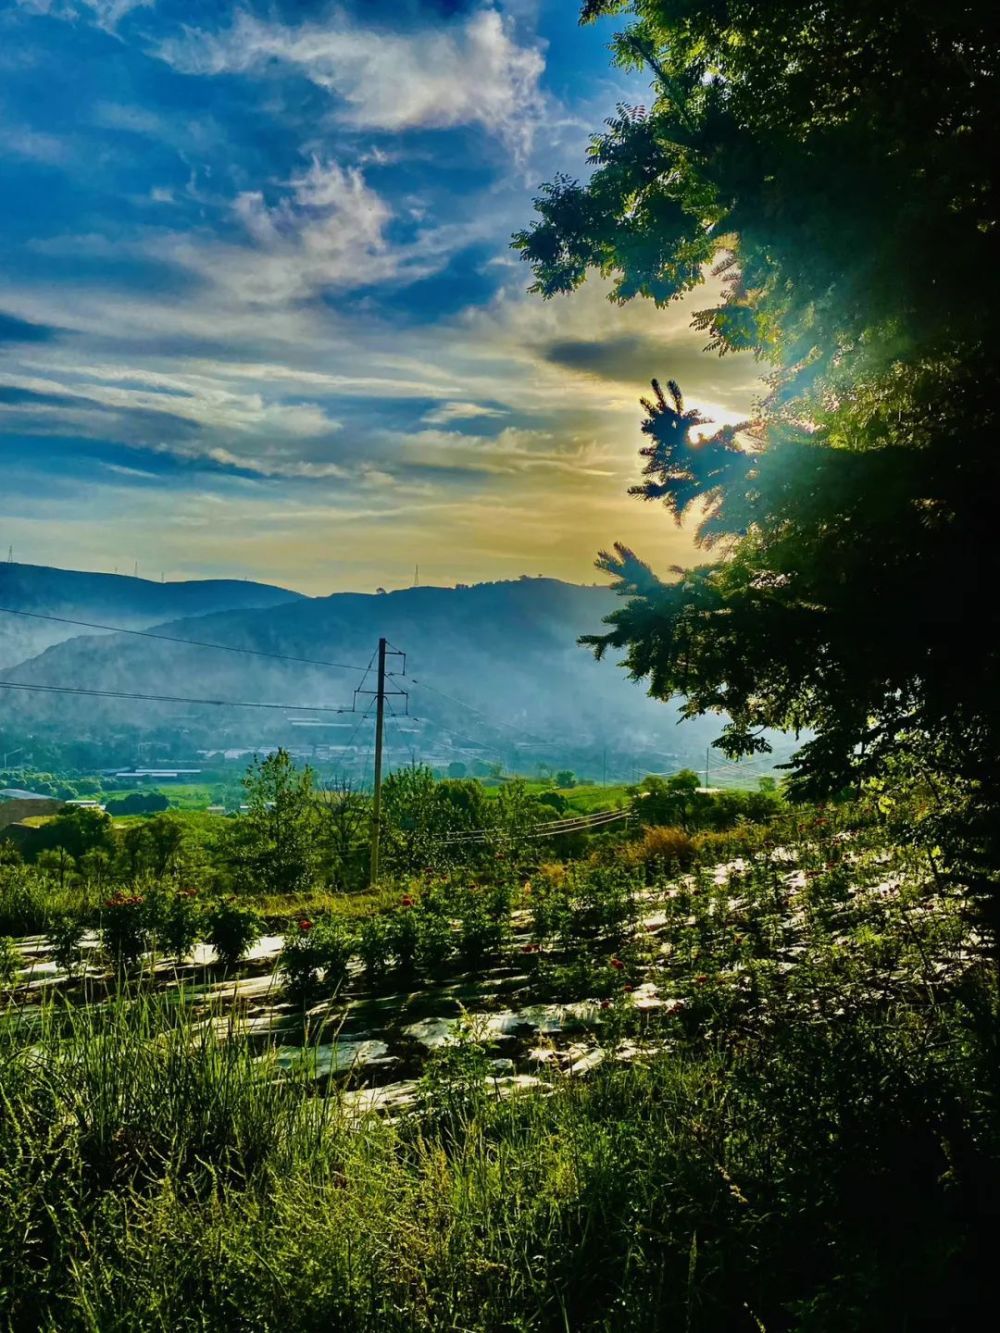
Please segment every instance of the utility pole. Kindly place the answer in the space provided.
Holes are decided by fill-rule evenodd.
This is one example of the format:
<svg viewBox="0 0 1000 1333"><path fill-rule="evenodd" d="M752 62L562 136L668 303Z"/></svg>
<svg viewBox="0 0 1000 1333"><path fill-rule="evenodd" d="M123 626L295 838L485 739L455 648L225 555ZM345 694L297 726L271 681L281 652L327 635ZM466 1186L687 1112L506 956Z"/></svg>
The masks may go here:
<svg viewBox="0 0 1000 1333"><path fill-rule="evenodd" d="M381 796L383 733L385 700L385 671L387 640L382 636L379 641L376 704L376 720L374 762L374 788L371 829L370 883L373 888L378 881L381 821Z"/></svg>
<svg viewBox="0 0 1000 1333"><path fill-rule="evenodd" d="M355 691L355 698L359 694L374 694L376 699L376 721L374 759L374 784L371 829L370 866L370 883L373 887L378 880L381 825L381 794L384 720L386 701L389 696L396 695L408 700L406 692L402 690L386 690L386 679L392 676L405 675L405 654L398 650L390 648L385 637L380 637L378 648L378 662L377 687L375 691ZM402 672L386 673L386 659L389 655L403 658Z"/></svg>
<svg viewBox="0 0 1000 1333"><path fill-rule="evenodd" d="M709 788L709 769L710 747L706 745L705 766L705 775L704 784L705 788Z"/></svg>

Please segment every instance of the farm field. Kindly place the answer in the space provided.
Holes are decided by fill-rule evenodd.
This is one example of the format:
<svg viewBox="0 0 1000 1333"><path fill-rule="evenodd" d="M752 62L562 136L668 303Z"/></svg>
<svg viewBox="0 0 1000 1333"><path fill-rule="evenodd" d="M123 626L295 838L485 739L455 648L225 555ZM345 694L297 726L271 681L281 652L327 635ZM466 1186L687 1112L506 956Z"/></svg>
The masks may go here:
<svg viewBox="0 0 1000 1333"><path fill-rule="evenodd" d="M290 1300L302 1305L299 1326L373 1328L604 1328L609 1307L634 1327L780 1327L790 1311L820 1311L795 1327L876 1327L900 1301L915 1315L975 1301L982 1281L960 1199L996 1173L989 1106L973 1107L962 1090L982 1075L995 1006L994 975L958 902L938 887L923 856L886 847L880 827L850 809L794 813L707 842L693 859L629 864L625 846L600 862L505 861L499 869L407 877L372 894L331 895L324 915L252 914L221 932L198 894L169 887L113 897L73 941L46 933L17 938L5 974L0 1060L4 1124L0 1194L7 1236L0 1285L15 1328L42 1311L51 1328L277 1327ZM163 939L183 917L189 932L175 959ZM897 1244L880 1219L907 1215L907 1243ZM859 1212L843 1193L853 1177L867 1202ZM941 1116L960 1105L964 1118L943 1132Z"/></svg>

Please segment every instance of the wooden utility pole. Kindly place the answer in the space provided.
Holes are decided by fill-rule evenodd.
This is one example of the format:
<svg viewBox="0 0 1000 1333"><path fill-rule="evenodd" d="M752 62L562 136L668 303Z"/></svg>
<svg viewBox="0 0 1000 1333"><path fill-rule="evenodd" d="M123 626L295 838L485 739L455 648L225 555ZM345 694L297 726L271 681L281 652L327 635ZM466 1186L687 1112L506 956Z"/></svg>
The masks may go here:
<svg viewBox="0 0 1000 1333"><path fill-rule="evenodd" d="M387 640L383 637L379 639L376 702L376 719L374 761L374 787L371 828L370 884L373 888L378 881L381 823L381 793L383 734L385 699L386 660Z"/></svg>

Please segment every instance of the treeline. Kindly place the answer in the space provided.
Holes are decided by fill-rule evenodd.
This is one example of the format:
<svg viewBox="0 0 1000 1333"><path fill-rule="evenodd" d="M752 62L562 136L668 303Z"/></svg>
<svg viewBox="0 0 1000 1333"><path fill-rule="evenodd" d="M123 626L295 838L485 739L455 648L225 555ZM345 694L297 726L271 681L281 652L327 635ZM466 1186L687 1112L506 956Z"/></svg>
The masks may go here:
<svg viewBox="0 0 1000 1333"><path fill-rule="evenodd" d="M165 810L120 824L99 808L69 808L35 826L13 825L0 838L0 934L43 929L49 911L90 910L118 889L165 882L253 899L293 900L317 892L353 893L368 887L372 795L346 781L321 787L310 767L298 768L284 750L251 764L244 780L244 809L233 817ZM692 863L705 839L746 824L765 824L779 813L783 805L776 791L704 793L692 772L666 779L648 778L633 792L630 820L591 832L584 829L541 838L533 835L537 825L552 820L562 798L557 792L533 793L516 778L491 791L474 779L436 779L429 768L415 765L390 774L383 786L380 856L383 875L390 880L443 873L459 866L472 875L515 873L546 860L607 861L621 855L634 865L652 869Z"/></svg>

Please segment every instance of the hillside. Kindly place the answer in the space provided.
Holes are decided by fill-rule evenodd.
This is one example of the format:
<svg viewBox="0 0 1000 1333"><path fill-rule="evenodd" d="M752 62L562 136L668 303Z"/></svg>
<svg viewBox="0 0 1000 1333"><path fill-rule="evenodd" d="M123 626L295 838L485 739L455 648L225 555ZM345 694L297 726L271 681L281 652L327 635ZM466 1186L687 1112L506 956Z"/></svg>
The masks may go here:
<svg viewBox="0 0 1000 1333"><path fill-rule="evenodd" d="M458 588L416 587L382 595L346 594L288 602L263 610L229 612L171 623L163 632L255 650L346 664L353 670L281 662L126 636L81 637L54 647L8 674L9 679L97 689L348 708L380 635L407 653L407 678L392 683L409 691L409 720L396 717L407 707L401 697L393 700L387 735L389 746L436 763L481 755L511 764L594 765L604 754L657 757L661 767L703 760L706 741L718 733L719 721L709 718L677 727L677 708L653 701L612 661L599 663L576 643L579 635L597 628L616 600L608 588L575 586L548 579L524 579ZM333 751L347 743L360 718L279 709L272 712L22 693L16 697L20 726L28 733L58 727L78 739L144 735L178 751L207 746L255 748L278 744Z"/></svg>
<svg viewBox="0 0 1000 1333"><path fill-rule="evenodd" d="M268 585L238 580L204 580L156 582L140 578L4 562L0 567L0 609L48 614L142 629L164 621L222 611L267 607L299 598L300 594ZM0 612L0 670L6 669L80 633L74 626Z"/></svg>

